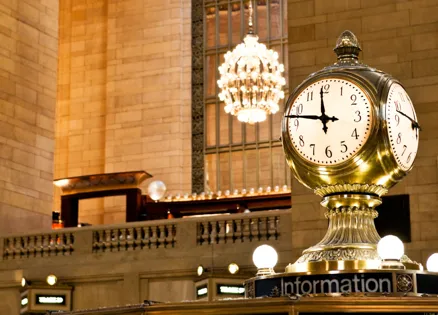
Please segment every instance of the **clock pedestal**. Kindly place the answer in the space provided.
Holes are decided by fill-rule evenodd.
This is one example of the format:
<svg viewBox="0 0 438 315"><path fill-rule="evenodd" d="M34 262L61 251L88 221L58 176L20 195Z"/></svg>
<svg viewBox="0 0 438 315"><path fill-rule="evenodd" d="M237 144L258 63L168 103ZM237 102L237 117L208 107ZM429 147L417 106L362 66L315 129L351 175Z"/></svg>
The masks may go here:
<svg viewBox="0 0 438 315"><path fill-rule="evenodd" d="M355 270L378 269L381 263L377 250L377 244L380 239L374 224L374 219L379 215L374 208L381 204L381 200L378 196L369 194L359 194L351 193L349 194L336 194L324 197L321 203L327 209L325 216L329 220L329 224L327 232L323 239L316 245L304 250L303 255L294 263L286 267L286 272L326 272L338 270ZM408 269L419 270L419 264L412 262L407 256L403 256L402 262Z"/></svg>

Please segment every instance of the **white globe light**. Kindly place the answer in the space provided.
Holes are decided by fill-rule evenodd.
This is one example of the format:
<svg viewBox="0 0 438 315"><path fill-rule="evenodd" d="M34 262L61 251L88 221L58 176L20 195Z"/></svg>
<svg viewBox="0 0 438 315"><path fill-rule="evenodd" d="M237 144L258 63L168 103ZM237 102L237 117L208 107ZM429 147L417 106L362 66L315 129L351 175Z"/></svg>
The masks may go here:
<svg viewBox="0 0 438 315"><path fill-rule="evenodd" d="M46 280L47 284L49 284L51 286L55 285L57 282L57 277L54 275L51 275L47 276Z"/></svg>
<svg viewBox="0 0 438 315"><path fill-rule="evenodd" d="M278 260L278 255L275 249L272 247L268 245L262 245L258 247L254 250L253 257L253 261L255 265L258 269L271 268L273 268L276 264Z"/></svg>
<svg viewBox="0 0 438 315"><path fill-rule="evenodd" d="M166 185L161 181L157 180L150 183L147 190L148 190L148 194L152 200L157 201L161 199L164 195L166 191Z"/></svg>
<svg viewBox="0 0 438 315"><path fill-rule="evenodd" d="M404 253L404 246L402 241L397 237L393 235L387 235L380 240L377 246L377 251L379 255L382 260L400 260Z"/></svg>
<svg viewBox="0 0 438 315"><path fill-rule="evenodd" d="M428 259L426 265L428 271L433 272L438 272L438 253L433 253Z"/></svg>

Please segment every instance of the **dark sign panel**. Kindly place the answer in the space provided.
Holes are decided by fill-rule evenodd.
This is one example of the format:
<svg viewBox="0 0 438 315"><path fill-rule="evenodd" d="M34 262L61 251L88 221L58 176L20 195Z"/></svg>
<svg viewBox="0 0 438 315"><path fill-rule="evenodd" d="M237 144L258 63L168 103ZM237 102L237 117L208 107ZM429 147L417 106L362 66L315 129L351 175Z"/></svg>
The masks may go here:
<svg viewBox="0 0 438 315"><path fill-rule="evenodd" d="M221 284L217 284L217 295L233 295L244 296L245 294L245 289L243 285L237 285Z"/></svg>
<svg viewBox="0 0 438 315"><path fill-rule="evenodd" d="M51 305L49 306L58 305L66 305L66 295L62 294L58 295L37 294L35 295L36 299L35 304L38 305Z"/></svg>
<svg viewBox="0 0 438 315"><path fill-rule="evenodd" d="M391 293L393 285L392 282L392 273L346 273L342 274L312 275L295 276L279 278L255 280L255 293L256 297L265 296L274 296L294 294L301 295L306 294L343 293L366 292L368 293L383 292Z"/></svg>
<svg viewBox="0 0 438 315"><path fill-rule="evenodd" d="M438 294L438 275L428 274L418 274L416 275L417 279L417 291L420 293L434 294Z"/></svg>
<svg viewBox="0 0 438 315"><path fill-rule="evenodd" d="M208 292L208 289L206 284L205 286L201 286L196 288L196 297L198 298L202 298L206 296L207 296Z"/></svg>

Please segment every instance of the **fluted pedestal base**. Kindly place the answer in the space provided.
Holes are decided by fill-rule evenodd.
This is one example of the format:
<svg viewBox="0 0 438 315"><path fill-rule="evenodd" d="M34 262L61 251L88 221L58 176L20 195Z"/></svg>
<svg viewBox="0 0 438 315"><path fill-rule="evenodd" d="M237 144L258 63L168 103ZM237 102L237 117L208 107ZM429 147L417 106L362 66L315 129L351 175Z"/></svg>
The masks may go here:
<svg viewBox="0 0 438 315"><path fill-rule="evenodd" d="M323 239L317 244L303 251L303 255L298 259L296 263L287 267L285 272L301 272L345 270L353 270L378 269L381 263L377 251L377 244L380 239L374 224L374 219L379 215L374 208L381 204L381 200L378 196L363 194L338 194L340 195L325 196L321 203L327 210L325 216L329 219L329 224L327 232ZM413 262L405 255L402 260L408 269L419 270L419 265Z"/></svg>

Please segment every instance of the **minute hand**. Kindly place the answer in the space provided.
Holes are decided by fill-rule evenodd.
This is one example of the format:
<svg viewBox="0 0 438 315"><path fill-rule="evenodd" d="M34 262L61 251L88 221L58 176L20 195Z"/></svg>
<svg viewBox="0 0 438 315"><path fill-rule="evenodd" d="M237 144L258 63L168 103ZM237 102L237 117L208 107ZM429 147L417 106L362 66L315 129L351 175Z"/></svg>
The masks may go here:
<svg viewBox="0 0 438 315"><path fill-rule="evenodd" d="M412 124L412 129L415 129L416 128L421 131L421 128L417 121L416 121L410 117L406 114L398 110L395 110L399 113L410 120Z"/></svg>
<svg viewBox="0 0 438 315"><path fill-rule="evenodd" d="M287 115L284 117L291 118L299 118L308 119L317 120L321 120L321 116L313 115Z"/></svg>

